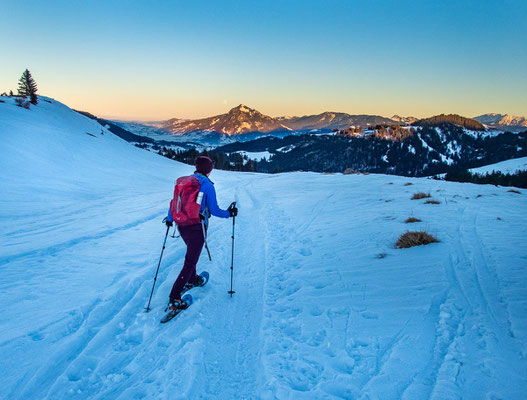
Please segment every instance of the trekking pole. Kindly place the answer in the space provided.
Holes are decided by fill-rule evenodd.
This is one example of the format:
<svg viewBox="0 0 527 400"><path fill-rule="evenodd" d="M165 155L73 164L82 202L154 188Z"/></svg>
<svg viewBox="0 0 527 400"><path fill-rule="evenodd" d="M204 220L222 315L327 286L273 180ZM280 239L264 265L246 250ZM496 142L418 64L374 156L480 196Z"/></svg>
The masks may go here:
<svg viewBox="0 0 527 400"><path fill-rule="evenodd" d="M162 249L157 268L152 289L147 307L145 308L145 312L149 312L150 310L150 305L155 286L161 262L162 257L165 247L170 227L168 225L167 228L166 234L164 240Z"/></svg>
<svg viewBox="0 0 527 400"><path fill-rule="evenodd" d="M232 245L231 264L231 286L230 291L228 291L232 299L232 295L236 292L234 291L233 290L233 267L234 247L234 241L235 235L234 237L235 229L235 216L233 216L233 220L232 237ZM236 202L231 203L235 206L236 204Z"/></svg>

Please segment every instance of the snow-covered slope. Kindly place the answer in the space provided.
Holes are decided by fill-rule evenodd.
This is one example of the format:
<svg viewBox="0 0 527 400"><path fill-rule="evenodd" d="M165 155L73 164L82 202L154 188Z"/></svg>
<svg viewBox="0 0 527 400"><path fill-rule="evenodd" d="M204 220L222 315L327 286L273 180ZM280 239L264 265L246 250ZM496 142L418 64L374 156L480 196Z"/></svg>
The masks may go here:
<svg viewBox="0 0 527 400"><path fill-rule="evenodd" d="M483 174L495 172L501 172L505 174L512 174L518 171L527 171L527 157L522 157L503 161L498 163L492 164L477 168L470 169L471 172L476 173Z"/></svg>
<svg viewBox="0 0 527 400"><path fill-rule="evenodd" d="M309 173L270 175L213 171L221 207L237 199L241 212L236 220L235 297L228 297L232 221L213 219L209 235L213 263L202 257L197 269L211 271L211 282L205 287L191 290L196 303L169 324L159 324L171 285L179 272L185 249L180 239L168 239L150 314L144 314L165 231L162 222L177 176L192 173L192 168L134 147L106 132L102 136L100 126L57 102L43 102L29 110L18 108L8 101L0 104L0 224L0 313L0 368L3 372L0 399L321 399L358 398L401 399L491 398L522 399L527 386L527 310L525 241L527 192L513 193L502 188L378 175L328 175ZM398 236L407 229L428 229L441 243L402 250L392 247ZM417 191L429 192L442 203L435 205L409 199ZM423 221L408 227L403 221L412 215Z"/></svg>

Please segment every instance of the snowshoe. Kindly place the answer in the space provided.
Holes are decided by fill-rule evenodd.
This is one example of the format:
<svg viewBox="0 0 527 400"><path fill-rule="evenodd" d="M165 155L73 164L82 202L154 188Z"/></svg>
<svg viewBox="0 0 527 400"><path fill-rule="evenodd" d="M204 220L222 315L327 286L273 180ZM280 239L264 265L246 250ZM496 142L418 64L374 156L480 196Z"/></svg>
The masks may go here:
<svg viewBox="0 0 527 400"><path fill-rule="evenodd" d="M170 303L164 311L169 311L165 315L160 322L165 323L171 320L181 312L186 309L192 304L193 300L191 295L187 294L182 298L180 302Z"/></svg>
<svg viewBox="0 0 527 400"><path fill-rule="evenodd" d="M206 285L209 279L209 274L207 271L203 271L200 275L197 276L196 282L192 283L188 282L184 287L181 293L183 294L184 293L195 287L201 287Z"/></svg>

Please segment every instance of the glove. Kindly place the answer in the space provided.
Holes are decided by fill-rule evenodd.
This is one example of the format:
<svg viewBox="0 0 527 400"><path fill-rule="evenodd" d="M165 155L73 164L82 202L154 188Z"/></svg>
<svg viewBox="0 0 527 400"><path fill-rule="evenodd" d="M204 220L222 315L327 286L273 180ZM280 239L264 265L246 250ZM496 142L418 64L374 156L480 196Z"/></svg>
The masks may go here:
<svg viewBox="0 0 527 400"><path fill-rule="evenodd" d="M234 201L229 207L227 210L230 214L231 217L236 217L238 213L238 209L237 209Z"/></svg>
<svg viewBox="0 0 527 400"><path fill-rule="evenodd" d="M171 227L173 226L173 222L171 221L167 221L167 218L165 217L162 222L166 224L167 227Z"/></svg>

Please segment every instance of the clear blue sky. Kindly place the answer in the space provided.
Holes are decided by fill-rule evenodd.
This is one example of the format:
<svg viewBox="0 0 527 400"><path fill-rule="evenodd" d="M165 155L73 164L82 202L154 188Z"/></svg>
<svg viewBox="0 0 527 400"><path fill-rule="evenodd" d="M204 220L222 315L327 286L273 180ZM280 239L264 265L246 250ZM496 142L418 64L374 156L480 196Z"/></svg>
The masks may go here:
<svg viewBox="0 0 527 400"><path fill-rule="evenodd" d="M300 115L332 111L367 114L428 116L445 112L471 116L492 112L527 115L527 1L429 1L425 0L377 1L306 0L258 1L155 1L57 1L1 0L0 17L2 29L0 91L16 89L18 77L28 67L36 79L41 94L56 98L70 106L102 116L132 119L194 118L222 113L242 102L269 115Z"/></svg>

